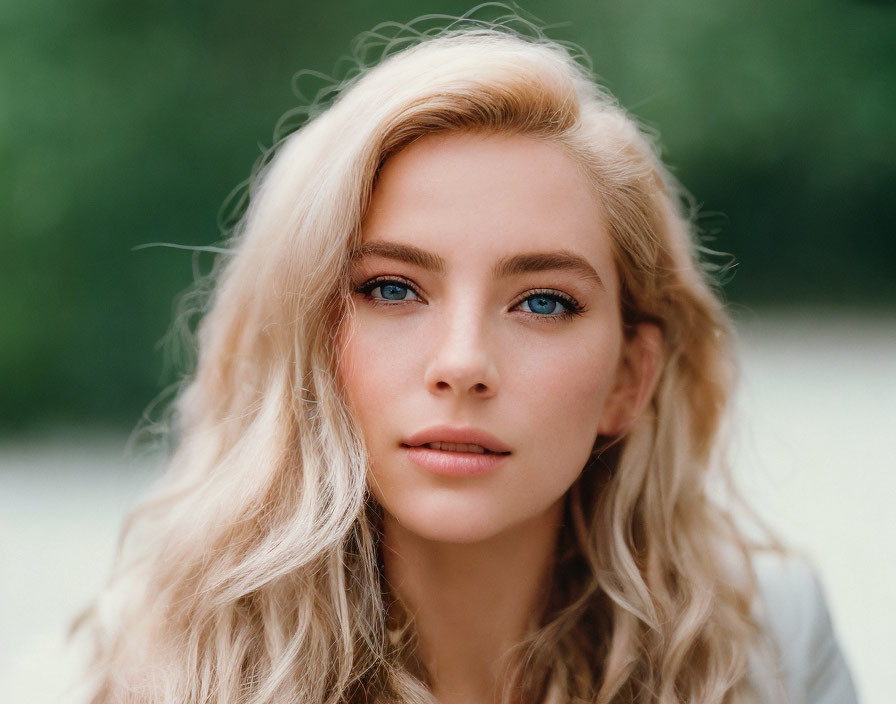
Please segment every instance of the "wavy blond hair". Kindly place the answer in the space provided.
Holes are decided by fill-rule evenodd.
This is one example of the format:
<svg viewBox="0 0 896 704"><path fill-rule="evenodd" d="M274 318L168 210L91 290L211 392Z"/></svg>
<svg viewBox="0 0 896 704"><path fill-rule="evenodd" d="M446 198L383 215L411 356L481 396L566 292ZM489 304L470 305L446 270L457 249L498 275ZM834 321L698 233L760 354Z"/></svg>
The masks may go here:
<svg viewBox="0 0 896 704"><path fill-rule="evenodd" d="M622 439L598 438L593 459L569 492L548 605L535 630L509 654L504 701L539 703L551 685L562 700L612 703L705 704L738 701L747 695L748 656L758 630L749 616L754 588L747 549L727 513L710 500L706 482L719 462L719 432L733 382L730 323L699 262L694 229L680 194L647 135L596 83L580 55L536 32L524 36L503 25L471 22L431 36L424 32L408 46L386 37L383 59L368 68L369 55L355 52L360 69L303 111L308 122L280 141L252 182L248 207L218 263L210 306L199 327L197 367L174 402L176 441L161 485L132 515L110 590L83 620L95 638L92 702L103 703L413 702L432 703L428 674L416 655L414 627L384 581L379 553L380 510L366 491L367 454L335 379L337 333L351 300L347 271L378 171L386 159L422 135L439 131L515 132L559 144L584 167L606 212L620 277L624 324L630 332L642 320L658 324L665 340L661 375L649 409Z"/></svg>

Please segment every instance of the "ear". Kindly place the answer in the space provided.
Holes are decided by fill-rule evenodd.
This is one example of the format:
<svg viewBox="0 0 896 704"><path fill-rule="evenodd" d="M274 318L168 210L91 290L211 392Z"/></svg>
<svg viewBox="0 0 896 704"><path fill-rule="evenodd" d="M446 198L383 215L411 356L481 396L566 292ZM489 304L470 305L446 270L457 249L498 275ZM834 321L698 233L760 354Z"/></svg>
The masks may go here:
<svg viewBox="0 0 896 704"><path fill-rule="evenodd" d="M624 340L621 357L617 368L614 386L604 405L598 425L599 435L616 436L624 434L642 414L652 397L659 378L663 356L663 340L661 331L657 325L650 323L641 323L636 326L634 334Z"/></svg>

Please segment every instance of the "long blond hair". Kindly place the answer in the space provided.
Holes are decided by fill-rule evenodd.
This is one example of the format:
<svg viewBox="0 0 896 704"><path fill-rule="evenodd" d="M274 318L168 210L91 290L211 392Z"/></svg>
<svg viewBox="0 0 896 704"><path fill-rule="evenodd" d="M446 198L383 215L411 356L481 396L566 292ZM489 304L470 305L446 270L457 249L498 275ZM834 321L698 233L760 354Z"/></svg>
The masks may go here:
<svg viewBox="0 0 896 704"><path fill-rule="evenodd" d="M163 482L129 519L122 555L108 593L84 620L95 637L94 702L260 704L264 702L333 703L348 701L432 703L427 673L415 654L414 629L384 582L379 557L379 509L366 491L367 453L336 383L336 335L350 303L347 270L379 169L388 157L427 132L456 130L521 133L562 145L584 168L606 213L620 276L624 324L652 321L663 331L662 373L649 410L621 440L598 438L593 459L569 492L549 604L538 626L508 659L506 701L539 702L551 683L564 699L602 703L734 702L745 693L748 654L757 632L749 614L753 588L745 545L727 514L708 498L707 479L719 460L719 432L733 380L730 323L698 262L694 230L676 186L644 132L596 83L578 56L541 35L522 36L504 27L473 25L426 36L347 78L331 105L283 140L252 182L249 205L218 264L210 306L199 328L197 367L173 404L177 438Z"/></svg>

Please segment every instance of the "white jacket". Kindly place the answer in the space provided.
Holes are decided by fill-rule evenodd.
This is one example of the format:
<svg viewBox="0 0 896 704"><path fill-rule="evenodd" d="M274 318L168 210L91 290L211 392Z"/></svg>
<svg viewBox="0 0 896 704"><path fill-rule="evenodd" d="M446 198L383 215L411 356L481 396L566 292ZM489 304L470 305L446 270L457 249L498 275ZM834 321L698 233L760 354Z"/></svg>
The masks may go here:
<svg viewBox="0 0 896 704"><path fill-rule="evenodd" d="M813 569L803 560L771 553L757 553L752 560L760 587L760 597L754 613L770 638L774 654L771 658L756 655L752 660L751 681L763 704L856 704L857 697L850 673L835 636L822 589Z"/></svg>

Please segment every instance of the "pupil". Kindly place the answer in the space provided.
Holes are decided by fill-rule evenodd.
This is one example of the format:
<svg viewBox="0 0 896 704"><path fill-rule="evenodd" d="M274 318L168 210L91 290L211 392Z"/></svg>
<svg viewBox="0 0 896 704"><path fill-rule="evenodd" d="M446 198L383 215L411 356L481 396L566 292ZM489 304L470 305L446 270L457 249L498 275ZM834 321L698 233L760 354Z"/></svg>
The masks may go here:
<svg viewBox="0 0 896 704"><path fill-rule="evenodd" d="M545 314L553 313L557 305L557 302L547 297L540 296L530 299L530 308L533 312Z"/></svg>
<svg viewBox="0 0 896 704"><path fill-rule="evenodd" d="M407 287L395 284L387 284L382 287L382 294L384 298L391 300L403 300L407 294Z"/></svg>

